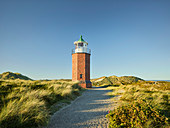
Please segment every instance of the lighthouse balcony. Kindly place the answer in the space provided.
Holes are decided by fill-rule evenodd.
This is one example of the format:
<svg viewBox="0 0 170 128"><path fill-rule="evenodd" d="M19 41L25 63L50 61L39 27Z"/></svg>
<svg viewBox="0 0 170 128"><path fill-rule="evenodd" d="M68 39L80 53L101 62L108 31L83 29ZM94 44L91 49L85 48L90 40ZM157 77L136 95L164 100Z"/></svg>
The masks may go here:
<svg viewBox="0 0 170 128"><path fill-rule="evenodd" d="M77 53L86 53L91 54L91 49L84 47L78 47L74 49L72 49L72 54Z"/></svg>

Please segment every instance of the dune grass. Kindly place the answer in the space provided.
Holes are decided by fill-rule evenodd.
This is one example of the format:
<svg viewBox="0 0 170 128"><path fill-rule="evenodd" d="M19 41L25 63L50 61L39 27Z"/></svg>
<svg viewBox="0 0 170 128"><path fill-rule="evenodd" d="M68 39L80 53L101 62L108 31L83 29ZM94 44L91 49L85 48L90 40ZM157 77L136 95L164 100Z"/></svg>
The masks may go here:
<svg viewBox="0 0 170 128"><path fill-rule="evenodd" d="M36 127L48 124L49 116L57 110L60 109L52 106L61 103L68 103L75 98L80 95L83 90L77 83L74 83L70 81L59 80L44 81L38 80L40 81L22 80L1 80L0 83L0 128L11 128Z"/></svg>
<svg viewBox="0 0 170 128"><path fill-rule="evenodd" d="M170 82L160 81L161 82L145 81L141 81L134 83L125 85L121 85L118 87L108 87L114 91L108 95L110 95L114 96L118 95L120 96L119 101L119 107L116 109L110 112L107 116L109 118L110 122L110 127L154 127L158 128L165 127L169 127L170 109L169 99L170 95ZM150 113L149 115L147 114Z"/></svg>

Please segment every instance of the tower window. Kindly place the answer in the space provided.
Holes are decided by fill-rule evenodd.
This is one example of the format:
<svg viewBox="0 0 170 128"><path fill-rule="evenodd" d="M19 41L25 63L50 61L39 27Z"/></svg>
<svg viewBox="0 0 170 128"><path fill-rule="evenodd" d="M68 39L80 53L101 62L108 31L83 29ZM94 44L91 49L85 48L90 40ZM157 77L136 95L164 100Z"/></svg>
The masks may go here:
<svg viewBox="0 0 170 128"><path fill-rule="evenodd" d="M80 74L80 78L82 78L82 74Z"/></svg>
<svg viewBox="0 0 170 128"><path fill-rule="evenodd" d="M83 46L83 43L78 43L78 46Z"/></svg>

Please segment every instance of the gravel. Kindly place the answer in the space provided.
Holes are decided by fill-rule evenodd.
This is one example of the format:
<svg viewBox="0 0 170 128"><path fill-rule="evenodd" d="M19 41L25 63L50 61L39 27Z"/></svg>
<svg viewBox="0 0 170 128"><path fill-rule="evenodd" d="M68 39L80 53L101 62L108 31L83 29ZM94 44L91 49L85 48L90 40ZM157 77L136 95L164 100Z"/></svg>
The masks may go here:
<svg viewBox="0 0 170 128"><path fill-rule="evenodd" d="M63 108L57 112L52 115L51 119L47 127L46 128L89 128L107 128L108 126L108 119L105 117L109 110L114 109L115 105L113 100L111 100L107 93L112 91L105 88L91 88L93 89L89 89L82 94L83 95L79 97L75 100L69 105Z"/></svg>

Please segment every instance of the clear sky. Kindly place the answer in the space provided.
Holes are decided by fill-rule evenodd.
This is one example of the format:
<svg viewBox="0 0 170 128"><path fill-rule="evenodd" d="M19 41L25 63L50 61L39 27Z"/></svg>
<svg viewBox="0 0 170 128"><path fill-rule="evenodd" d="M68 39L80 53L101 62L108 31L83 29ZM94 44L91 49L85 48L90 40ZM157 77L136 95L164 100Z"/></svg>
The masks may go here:
<svg viewBox="0 0 170 128"><path fill-rule="evenodd" d="M34 79L50 79L71 78L72 66L71 50L74 48L74 41L78 40L81 34L85 40L89 43L88 47L92 50L91 59L91 78L95 78L103 76L107 76L116 75L116 76L131 75L140 77L144 79L170 80L170 0L0 0L0 73L7 71L18 72L28 76Z"/></svg>

